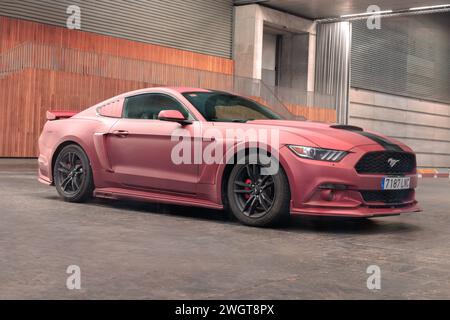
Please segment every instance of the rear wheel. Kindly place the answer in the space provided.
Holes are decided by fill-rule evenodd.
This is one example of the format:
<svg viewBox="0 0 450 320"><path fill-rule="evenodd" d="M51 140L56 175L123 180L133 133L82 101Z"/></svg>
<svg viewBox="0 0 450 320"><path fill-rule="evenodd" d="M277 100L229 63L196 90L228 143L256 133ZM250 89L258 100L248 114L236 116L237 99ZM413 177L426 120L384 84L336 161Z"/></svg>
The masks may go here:
<svg viewBox="0 0 450 320"><path fill-rule="evenodd" d="M290 192L288 182L285 174L281 166L275 175L263 175L261 171L263 166L259 164L238 164L232 170L228 182L227 193L229 208L235 217L244 224L253 226L262 227L272 225L280 222L289 217L290 201Z"/></svg>
<svg viewBox="0 0 450 320"><path fill-rule="evenodd" d="M93 185L92 173L87 155L85 153L82 148L75 144L71 144L63 148L60 153L59 153L55 162L53 175L56 188L59 194L65 201L74 202L83 202L92 197Z"/></svg>

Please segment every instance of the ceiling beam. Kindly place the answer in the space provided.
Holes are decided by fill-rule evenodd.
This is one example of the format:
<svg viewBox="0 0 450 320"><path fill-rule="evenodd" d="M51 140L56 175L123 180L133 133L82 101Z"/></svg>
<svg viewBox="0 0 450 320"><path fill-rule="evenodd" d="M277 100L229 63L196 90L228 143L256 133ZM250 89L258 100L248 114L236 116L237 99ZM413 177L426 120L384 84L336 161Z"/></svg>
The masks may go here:
<svg viewBox="0 0 450 320"><path fill-rule="evenodd" d="M236 5L243 5L254 4L258 4L270 1L268 0L235 0L234 3Z"/></svg>

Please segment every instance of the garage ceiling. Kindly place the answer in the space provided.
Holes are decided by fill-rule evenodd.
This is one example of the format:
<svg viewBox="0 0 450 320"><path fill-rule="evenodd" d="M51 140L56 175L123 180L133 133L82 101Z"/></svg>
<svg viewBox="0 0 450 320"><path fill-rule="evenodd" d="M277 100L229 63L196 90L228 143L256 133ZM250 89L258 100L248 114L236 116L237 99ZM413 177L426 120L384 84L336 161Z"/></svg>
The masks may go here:
<svg viewBox="0 0 450 320"><path fill-rule="evenodd" d="M393 10L393 11L417 7L437 5L448 4L450 1L442 0L235 0L235 4L240 4L259 3L283 11L311 19L327 18L338 17L342 15L366 12L368 6L375 4L379 6L381 10Z"/></svg>

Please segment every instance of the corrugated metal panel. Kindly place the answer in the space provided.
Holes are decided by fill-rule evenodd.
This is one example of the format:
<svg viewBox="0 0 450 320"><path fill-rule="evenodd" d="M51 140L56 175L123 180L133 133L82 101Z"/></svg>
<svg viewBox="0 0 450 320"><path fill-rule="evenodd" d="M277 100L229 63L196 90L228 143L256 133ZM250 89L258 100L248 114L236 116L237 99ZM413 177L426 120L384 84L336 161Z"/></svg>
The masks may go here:
<svg viewBox="0 0 450 320"><path fill-rule="evenodd" d="M33 0L11 1L0 0L0 15L21 18L65 27L68 16L66 13L67 7L71 5L78 5L81 10L81 30L91 32L182 49L229 58L231 57L232 34L233 0L140 0L119 1L109 0L96 1L92 0L77 1L65 0Z"/></svg>
<svg viewBox="0 0 450 320"><path fill-rule="evenodd" d="M317 24L316 54L315 85L315 91L325 94L331 95L335 97L335 103L338 116L338 123L347 123L347 113L349 81L350 46L351 40L351 26L349 22L339 22L335 23Z"/></svg>
<svg viewBox="0 0 450 320"><path fill-rule="evenodd" d="M398 17L382 18L381 23L381 29L367 29L366 20L354 21L352 33L351 85L355 87L393 94L448 103L450 102L450 47L448 39L450 31L450 12L406 17Z"/></svg>

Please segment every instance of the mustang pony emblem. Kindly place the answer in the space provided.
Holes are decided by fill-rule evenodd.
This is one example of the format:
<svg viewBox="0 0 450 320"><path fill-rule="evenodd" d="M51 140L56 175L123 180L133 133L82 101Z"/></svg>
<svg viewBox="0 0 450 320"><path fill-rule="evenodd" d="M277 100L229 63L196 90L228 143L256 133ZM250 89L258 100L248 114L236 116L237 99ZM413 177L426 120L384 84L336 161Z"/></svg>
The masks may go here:
<svg viewBox="0 0 450 320"><path fill-rule="evenodd" d="M400 160L398 159L389 158L387 161L391 168L395 166Z"/></svg>

